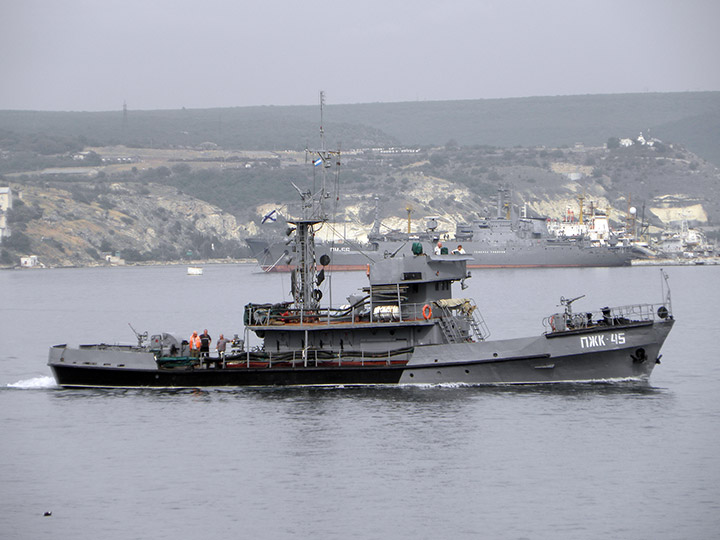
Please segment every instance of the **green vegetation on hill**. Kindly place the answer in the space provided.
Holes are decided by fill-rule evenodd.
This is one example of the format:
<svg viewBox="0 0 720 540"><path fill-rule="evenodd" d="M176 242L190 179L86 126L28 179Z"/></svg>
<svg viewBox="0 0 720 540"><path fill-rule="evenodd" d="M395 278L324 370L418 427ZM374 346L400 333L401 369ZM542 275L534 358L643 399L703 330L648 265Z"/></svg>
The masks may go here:
<svg viewBox="0 0 720 540"><path fill-rule="evenodd" d="M542 146L554 147L582 142L587 145L600 145L610 137L636 136L640 131L662 139L668 138L682 144L706 159L720 165L720 92L687 92L608 95L591 95L433 102L380 103L326 106L325 116L328 147L357 148L399 145L439 146L455 139L459 145ZM318 108L313 106L267 107L148 111L73 112L0 111L0 148L5 147L8 136L50 135L92 146L120 144L143 147L195 146L209 141L227 149L299 149L317 146L319 118ZM700 130L692 129L700 122Z"/></svg>
<svg viewBox="0 0 720 540"><path fill-rule="evenodd" d="M0 111L0 148L44 152L33 140L40 138L53 139L56 147L66 141L83 146L104 146L121 144L132 147L159 148L182 147L194 147L210 142L224 148L249 150L288 149L300 150L317 145L319 116L317 108L305 107L246 107L240 108L153 111L103 112L70 112ZM328 142L334 146L389 146L400 144L397 140L366 124L349 123L343 120L326 124L326 130L334 135Z"/></svg>
<svg viewBox="0 0 720 540"><path fill-rule="evenodd" d="M661 124L714 111L720 113L720 92L689 93L598 95L566 96L435 102L394 103L340 106L346 121L357 121L361 118L372 118L371 124L409 144L438 144L452 138L464 145L489 144L497 146L534 145L557 146L579 142L594 146L604 142L608 136L635 134Z"/></svg>

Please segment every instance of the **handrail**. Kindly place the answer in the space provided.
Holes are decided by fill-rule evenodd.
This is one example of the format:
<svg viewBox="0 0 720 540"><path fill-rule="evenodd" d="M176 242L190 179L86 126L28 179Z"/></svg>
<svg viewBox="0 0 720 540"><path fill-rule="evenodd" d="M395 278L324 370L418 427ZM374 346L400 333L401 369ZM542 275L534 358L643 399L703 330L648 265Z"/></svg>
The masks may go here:
<svg viewBox="0 0 720 540"><path fill-rule="evenodd" d="M547 333L552 333L585 328L592 328L604 326L620 326L634 323L657 322L673 318L672 311L666 303L658 303L654 304L634 304L630 305L601 308L597 310L574 313L570 310L553 314L543 320L543 325Z"/></svg>
<svg viewBox="0 0 720 540"><path fill-rule="evenodd" d="M479 341L487 339L490 333L485 322L474 301L470 299L463 299L462 303L452 306L444 306L434 300L423 303L395 303L389 302L379 305L366 298L352 306L346 306L339 308L322 308L312 311L293 309L286 303L279 304L247 305L245 315L246 325L258 329L268 329L286 325L307 328L307 324L314 327L341 324L395 324L402 323L415 324L422 322L429 324L440 324L445 333L449 328L453 328L459 323L466 331L452 330L450 339L454 342L472 339Z"/></svg>
<svg viewBox="0 0 720 540"><path fill-rule="evenodd" d="M275 306L264 305L256 306L246 306L246 319L250 327L271 327L279 325L312 323L313 325L324 324L328 325L340 323L367 322L369 321L381 323L387 322L412 321L423 320L423 307L427 304L421 303L401 303L399 307L397 303L373 304L373 309L371 313L369 301L352 307L338 308L321 308L312 311L295 309L281 305ZM438 313L434 313L428 319L434 319L438 318Z"/></svg>
<svg viewBox="0 0 720 540"><path fill-rule="evenodd" d="M247 368L255 367L278 368L290 366L295 367L318 367L322 365L335 365L340 366L355 362L361 366L369 365L376 365L380 362L388 366L407 363L415 348L411 346L393 349L389 348L375 351L369 351L365 349L353 350L341 350L320 349L313 347L305 350L306 354L301 357L297 349L280 352L269 351L262 349L251 351L245 351L237 356L226 358L226 366L231 368L239 364Z"/></svg>

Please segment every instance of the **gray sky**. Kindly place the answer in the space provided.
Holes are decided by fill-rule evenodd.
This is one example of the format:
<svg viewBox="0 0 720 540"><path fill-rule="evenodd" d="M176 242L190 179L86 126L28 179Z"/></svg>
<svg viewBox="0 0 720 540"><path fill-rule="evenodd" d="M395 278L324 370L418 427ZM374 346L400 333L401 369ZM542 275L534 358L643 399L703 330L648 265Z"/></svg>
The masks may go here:
<svg viewBox="0 0 720 540"><path fill-rule="evenodd" d="M720 90L720 2L716 0L510 0L500 1L464 0L324 0L195 0L0 0L0 109L77 110L120 110L125 100L129 109L203 108L233 106L317 104L319 90L325 90L328 104L492 98L584 94Z"/></svg>

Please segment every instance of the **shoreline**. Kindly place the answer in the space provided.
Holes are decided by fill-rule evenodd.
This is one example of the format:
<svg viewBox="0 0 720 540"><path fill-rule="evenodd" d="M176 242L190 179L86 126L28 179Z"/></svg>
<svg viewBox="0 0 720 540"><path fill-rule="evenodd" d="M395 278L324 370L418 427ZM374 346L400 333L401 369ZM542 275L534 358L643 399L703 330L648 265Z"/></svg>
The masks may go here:
<svg viewBox="0 0 720 540"><path fill-rule="evenodd" d="M183 261L148 261L119 264L102 263L81 265L58 265L48 266L41 264L31 267L23 267L18 265L10 266L0 266L0 270L35 270L69 268L111 268L134 267L163 266L193 266L239 264L240 265L260 265L255 258L243 258L241 259L214 259ZM716 257L678 258L646 259L632 259L630 267L665 266L709 266L720 265L720 256Z"/></svg>
<svg viewBox="0 0 720 540"><path fill-rule="evenodd" d="M630 266L701 266L706 265L711 266L720 264L720 257L707 257L681 258L643 259L633 259Z"/></svg>
<svg viewBox="0 0 720 540"><path fill-rule="evenodd" d="M99 263L95 264L59 265L53 265L49 266L41 263L31 267L25 267L17 265L9 266L0 266L0 270L35 270L73 268L111 268L134 267L159 266L195 266L225 264L258 264L256 260L251 258L245 258L241 259L214 259L187 261L151 261L133 262L122 264Z"/></svg>

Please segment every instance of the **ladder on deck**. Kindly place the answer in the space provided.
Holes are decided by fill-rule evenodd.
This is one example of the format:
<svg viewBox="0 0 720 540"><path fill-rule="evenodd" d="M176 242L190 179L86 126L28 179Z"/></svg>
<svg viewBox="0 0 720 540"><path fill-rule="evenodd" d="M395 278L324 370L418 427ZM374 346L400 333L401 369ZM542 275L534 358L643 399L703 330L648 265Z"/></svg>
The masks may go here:
<svg viewBox="0 0 720 540"><path fill-rule="evenodd" d="M465 317L471 330L470 332L465 332L458 324L458 316L453 314L451 310L447 308L441 308L441 314L438 319L440 327L446 340L450 343L458 343L468 341L473 335L479 341L484 341L490 334L489 330L482 316L477 317L477 309Z"/></svg>
<svg viewBox="0 0 720 540"><path fill-rule="evenodd" d="M478 309L474 309L470 317L470 324L478 341L485 341L490 335L490 331L482 315Z"/></svg>
<svg viewBox="0 0 720 540"><path fill-rule="evenodd" d="M450 343L457 343L465 341L463 334L457 323L456 317L450 313L448 309L442 308L442 314L439 318L439 325L446 340Z"/></svg>

